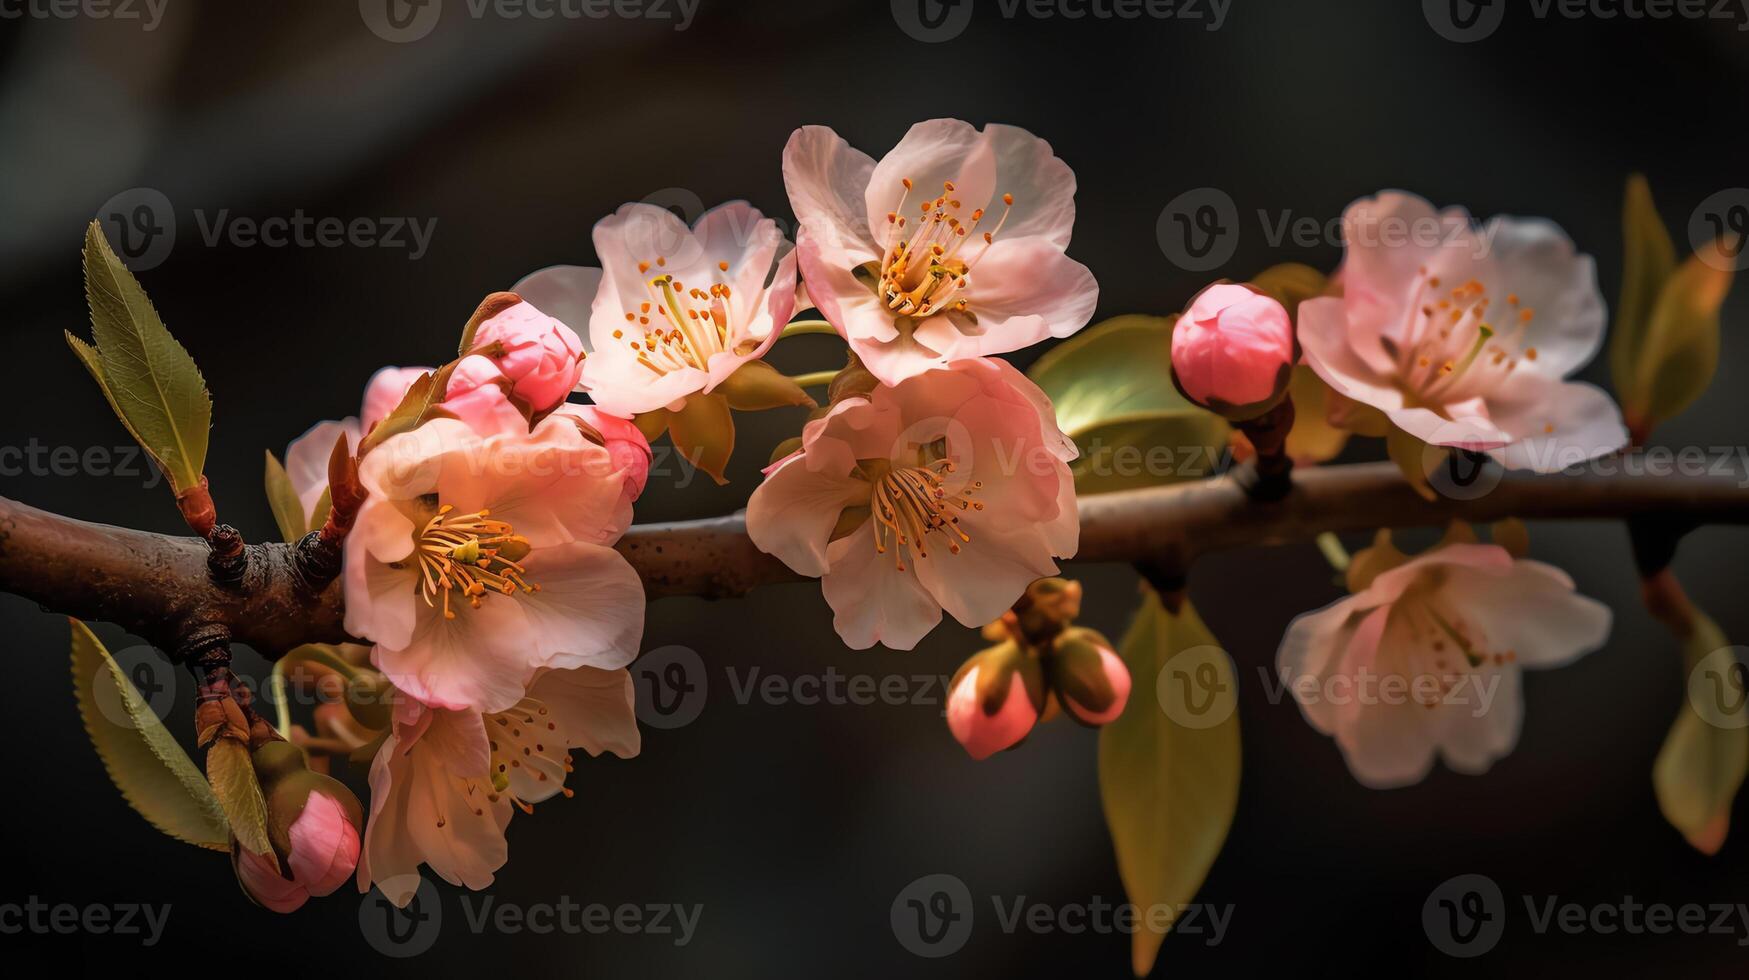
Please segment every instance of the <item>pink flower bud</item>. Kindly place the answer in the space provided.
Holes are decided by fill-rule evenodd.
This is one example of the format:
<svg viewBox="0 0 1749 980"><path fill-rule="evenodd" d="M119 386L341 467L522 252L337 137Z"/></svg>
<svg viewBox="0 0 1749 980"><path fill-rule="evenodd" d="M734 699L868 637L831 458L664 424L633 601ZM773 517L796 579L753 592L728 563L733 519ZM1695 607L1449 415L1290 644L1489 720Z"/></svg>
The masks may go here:
<svg viewBox="0 0 1749 980"><path fill-rule="evenodd" d="M514 305L480 324L474 339L475 348L492 347L486 354L511 386L510 394L535 414L547 412L563 402L575 387L581 372L582 344L576 333L562 322L543 313L527 302Z"/></svg>
<svg viewBox="0 0 1749 980"><path fill-rule="evenodd" d="M284 861L291 873L290 879L282 876L272 856L254 854L239 846L234 848L234 866L242 887L259 905L286 914L302 906L309 898L326 896L351 879L357 865L361 847L359 831L343 804L322 791L311 791L300 815L288 827L289 847Z"/></svg>
<svg viewBox="0 0 1749 980"><path fill-rule="evenodd" d="M950 691L946 714L948 725L953 735L975 760L982 760L1021 741L1038 721L1039 714L1018 672L1011 676L1006 694L993 714L987 713L979 695L979 676L992 663L988 658L970 669Z"/></svg>
<svg viewBox="0 0 1749 980"><path fill-rule="evenodd" d="M361 847L359 831L340 802L323 792L312 792L302 813L290 828L291 850L287 857L294 881L300 884L313 896L320 897L331 893L351 879L356 867Z"/></svg>
<svg viewBox="0 0 1749 980"><path fill-rule="evenodd" d="M649 442L634 422L614 416L600 410L597 406L569 403L560 407L555 414L567 415L578 420L603 438L616 467L620 468L624 475L624 492L628 503L636 500L641 494L646 484L653 456Z"/></svg>
<svg viewBox="0 0 1749 980"><path fill-rule="evenodd" d="M1174 376L1183 393L1197 403L1235 419L1253 418L1273 406L1287 387L1296 358L1293 323L1282 304L1241 284L1216 284L1200 293L1173 329L1171 353Z"/></svg>
<svg viewBox="0 0 1749 980"><path fill-rule="evenodd" d="M529 418L509 400L513 386L490 358L480 355L472 355L461 360L451 375L442 407L465 423L479 436L488 437L496 434L529 430Z"/></svg>
<svg viewBox="0 0 1749 980"><path fill-rule="evenodd" d="M1116 720L1123 713L1132 685L1130 673L1120 657L1107 647L1096 647L1098 655L1097 669L1103 684L1096 682L1088 688L1104 687L1110 690L1111 696L1101 709L1083 702L1066 686L1057 693L1065 710L1081 723L1090 726L1103 726Z"/></svg>

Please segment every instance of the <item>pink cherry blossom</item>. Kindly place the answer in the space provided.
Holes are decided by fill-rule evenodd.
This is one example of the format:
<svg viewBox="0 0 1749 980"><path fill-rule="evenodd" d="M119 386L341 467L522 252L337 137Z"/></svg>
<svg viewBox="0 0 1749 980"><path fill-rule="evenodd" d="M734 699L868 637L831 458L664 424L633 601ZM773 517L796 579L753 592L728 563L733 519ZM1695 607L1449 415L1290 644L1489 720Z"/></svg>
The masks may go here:
<svg viewBox="0 0 1749 980"><path fill-rule="evenodd" d="M397 706L392 730L375 756L370 771L371 804L357 877L360 892L376 883L397 906L405 906L414 893L421 863L449 883L476 889L487 887L507 858L506 828L514 812L560 794L573 795L564 785L571 769L569 748L582 748L594 757L605 751L627 759L640 752L640 736L635 721L633 685L628 671L582 668L539 671L514 703L502 711L448 710L408 701Z"/></svg>
<svg viewBox="0 0 1749 980"><path fill-rule="evenodd" d="M1605 643L1613 620L1608 606L1575 594L1573 581L1558 568L1513 557L1496 545L1454 544L1433 550L1376 576L1365 589L1318 611L1299 616L1289 627L1276 658L1280 675L1314 729L1334 736L1355 778L1369 787L1388 788L1417 783L1429 773L1436 755L1455 771L1478 775L1513 749L1522 720L1521 673L1524 668L1544 669L1564 666Z"/></svg>
<svg viewBox="0 0 1749 980"><path fill-rule="evenodd" d="M1552 222L1501 217L1477 228L1460 208L1437 213L1425 199L1399 192L1387 192L1351 205L1342 220L1347 250L1342 271L1344 296L1308 300L1298 307L1299 338L1306 362L1338 393L1381 409L1397 427L1430 444L1487 452L1510 468L1552 472L1619 449L1628 439L1619 411L1608 395L1591 385L1563 380L1591 360L1602 345L1605 311L1591 257L1577 253L1571 240Z"/></svg>
<svg viewBox="0 0 1749 980"><path fill-rule="evenodd" d="M361 460L359 477L368 494L346 543L344 576L347 632L375 643L371 659L399 689L432 707L497 711L514 705L534 671L542 668L621 667L634 657L643 625L644 599L640 578L612 546L632 520L628 485L643 480L643 472L590 437L570 415L554 414L532 429L482 437L458 420L439 419L387 440Z"/></svg>
<svg viewBox="0 0 1749 980"><path fill-rule="evenodd" d="M765 355L796 308L796 256L774 221L740 200L710 210L691 228L666 208L640 203L627 204L597 224L592 235L602 269L560 265L534 273L514 286L516 293L549 309L589 336L590 352L583 365L581 385L604 412L625 418L666 408L679 409L690 395L711 392L741 366Z"/></svg>
<svg viewBox="0 0 1749 980"><path fill-rule="evenodd" d="M1242 285L1216 284L1201 292L1172 329L1171 352L1174 375L1184 393L1198 403L1238 419L1253 417L1268 409L1286 388L1296 358L1293 325L1285 308L1277 301Z"/></svg>
<svg viewBox="0 0 1749 980"><path fill-rule="evenodd" d="M1014 368L995 358L963 361L857 397L845 398L804 429L802 449L774 465L748 502L747 525L753 542L801 574L821 577L824 596L835 611L835 627L846 644L859 650L880 642L893 649L910 649L939 622L943 610L974 629L999 618L1035 579L1055 574L1053 556L1072 557L1078 545L1078 514L1068 462L1077 452L1058 429L1044 394Z"/></svg>
<svg viewBox="0 0 1749 980"><path fill-rule="evenodd" d="M328 464L336 442L344 433L354 452L365 434L398 406L410 386L431 369L385 367L374 374L368 382L360 415L337 421L321 421L289 445L285 460L285 469L307 517L311 514L328 487Z"/></svg>
<svg viewBox="0 0 1749 980"><path fill-rule="evenodd" d="M1094 311L1099 290L1090 270L1065 256L1074 220L1075 175L1044 141L1019 128L992 124L981 131L960 120L940 119L919 123L878 163L823 126L804 127L793 134L784 151L783 172L792 207L800 223L798 253L810 300L848 341L872 374L889 384L955 360L1014 351L1051 337L1066 337L1086 325Z"/></svg>
<svg viewBox="0 0 1749 980"><path fill-rule="evenodd" d="M352 877L360 857L360 834L341 803L323 792L311 792L301 813L289 827L290 851L284 858L292 876L283 878L272 857L255 854L239 846L235 853L236 869L243 887L258 904L277 912L288 913L302 906L309 898L327 896Z"/></svg>
<svg viewBox="0 0 1749 980"><path fill-rule="evenodd" d="M951 689L946 710L946 718L950 731L974 760L981 760L1015 745L1028 735L1039 719L1039 713L1020 678L1013 678L999 708L993 713L986 713L979 702L977 684L986 664L981 663L970 668Z"/></svg>

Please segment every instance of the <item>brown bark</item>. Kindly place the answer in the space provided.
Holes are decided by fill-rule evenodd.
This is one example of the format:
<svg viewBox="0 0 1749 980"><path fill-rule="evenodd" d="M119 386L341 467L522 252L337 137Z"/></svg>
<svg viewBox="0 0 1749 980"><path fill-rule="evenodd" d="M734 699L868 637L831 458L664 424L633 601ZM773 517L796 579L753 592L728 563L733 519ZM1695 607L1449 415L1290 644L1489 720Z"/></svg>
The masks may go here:
<svg viewBox="0 0 1749 980"><path fill-rule="evenodd" d="M1305 541L1324 531L1358 531L1384 527L1439 526L1454 520L1485 522L1512 516L1528 519L1619 519L1648 514L1676 514L1693 523L1749 523L1749 476L1734 464L1730 473L1652 477L1618 464L1616 475L1557 475L1505 474L1498 486L1476 500L1424 500L1409 487L1391 464L1362 464L1298 470L1290 494L1276 502L1257 502L1229 477L1082 499L1081 546L1075 560L1143 564L1162 580L1180 581L1197 556L1222 549ZM293 546L275 543L248 546L247 572L236 585L215 584L208 567L208 543L66 519L0 497L0 589L34 600L50 611L87 620L113 622L179 658L226 638L274 657L302 643L344 641L342 592L338 581L316 591L296 569ZM741 595L758 586L799 580L782 562L755 549L739 514L705 520L633 527L618 547L642 576L649 598L688 595L716 598Z"/></svg>

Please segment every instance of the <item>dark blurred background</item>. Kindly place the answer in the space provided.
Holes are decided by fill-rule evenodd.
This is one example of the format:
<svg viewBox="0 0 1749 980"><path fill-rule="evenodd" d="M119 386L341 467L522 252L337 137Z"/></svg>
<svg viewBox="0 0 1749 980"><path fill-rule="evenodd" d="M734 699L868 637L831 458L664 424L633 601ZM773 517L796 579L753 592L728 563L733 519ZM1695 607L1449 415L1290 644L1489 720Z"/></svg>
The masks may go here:
<svg viewBox="0 0 1749 980"><path fill-rule="evenodd" d="M1477 213L1548 215L1594 256L1612 305L1619 286L1621 188L1630 171L1646 171L1683 253L1697 206L1745 181L1749 20L1540 17L1516 3L1490 37L1459 44L1417 2L1236 2L1218 22L1208 0L1164 18L1039 18L984 0L951 8L932 42L912 0L699 1L689 21L675 0L635 17L538 17L452 0L434 5L169 1L104 17L4 0L0 22L0 302L6 384L0 447L125 447L129 441L60 336L86 327L78 258L83 225L99 212L141 214L138 266L157 307L203 368L217 405L208 470L222 516L258 540L274 534L261 486L262 450L280 451L315 420L350 415L375 367L438 360L479 298L551 262L593 263L589 227L624 201L647 198L685 208L741 197L790 223L779 154L793 127L825 123L878 158L914 121L943 115L1021 125L1049 139L1080 179L1074 254L1100 277L1103 315L1177 310L1206 281L1292 259L1332 267L1336 243L1270 241L1283 217L1327 222L1355 197L1398 186ZM0 822L0 903L170 903L159 945L117 935L5 934L0 943L92 968L156 961L172 969L337 968L383 973L512 969L523 975L778 976L1128 975L1127 935L1004 932L991 904L1122 901L1096 787L1094 734L1058 722L1014 752L974 765L945 731L936 687L929 705L785 705L737 696L753 669L785 679L951 673L980 641L949 621L912 653L843 650L816 586L774 587L737 602L667 600L651 605L645 647L695 650L709 683L696 720L677 730L648 729L639 759L580 761L573 798L512 822L510 861L489 893L501 904L702 904L696 936L473 933L459 891L441 886L442 930L420 958L386 960L361 935L359 897L347 890L286 918L250 906L223 858L160 837L119 797L82 733L67 679L67 623L14 597L0 597L10 676L0 691L10 784ZM1237 820L1198 900L1232 911L1225 938L1169 937L1158 975L1278 968L1529 977L1556 968L1741 977L1749 924L1709 936L1535 933L1522 897L1611 905L1749 901L1746 819L1717 858L1700 857L1658 815L1650 765L1683 695L1676 643L1641 610L1625 532L1614 524L1533 525L1533 549L1618 612L1609 646L1564 671L1529 675L1520 747L1481 779L1438 770L1419 787L1380 793L1356 785L1334 746L1258 681L1291 617L1339 596L1311 546L1218 555L1196 569L1194 600L1239 664L1246 769ZM143 474L37 469L0 476L0 494L82 518L178 533L169 491ZM709 516L742 506L770 446L796 429L798 414L746 416L728 488L669 469L639 504L641 521ZM1479 960L1447 959L1427 939L1420 911L1433 888L1462 873L1490 876L1508 897L1502 944ZM966 947L940 960L911 955L888 920L900 890L924 874L954 874L974 896L976 922ZM1744 442L1745 290L1728 304L1719 383L1654 441L1671 446L1734 446ZM1739 643L1749 638L1740 529L1707 529L1686 542L1675 566L1692 595ZM1162 208L1201 187L1226 193L1239 214L1232 258L1217 271L1187 271L1156 240ZM429 246L247 247L212 226L298 215L428 227ZM1084 624L1121 634L1137 593L1128 568L1074 565L1089 590ZM193 685L110 627L99 628L125 665L177 692L171 730L188 737ZM817 336L785 343L774 360L791 373L836 366L840 347Z"/></svg>

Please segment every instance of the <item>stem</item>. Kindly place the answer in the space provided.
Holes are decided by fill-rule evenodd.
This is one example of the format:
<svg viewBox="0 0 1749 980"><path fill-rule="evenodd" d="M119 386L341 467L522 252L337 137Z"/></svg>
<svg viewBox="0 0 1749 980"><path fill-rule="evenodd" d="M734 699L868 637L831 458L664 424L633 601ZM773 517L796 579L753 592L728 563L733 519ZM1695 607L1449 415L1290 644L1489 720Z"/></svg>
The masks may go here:
<svg viewBox="0 0 1749 980"><path fill-rule="evenodd" d="M803 388L827 386L840 372L836 370L827 370L808 373L789 377L792 382Z"/></svg>
<svg viewBox="0 0 1749 980"><path fill-rule="evenodd" d="M290 707L287 696L287 685L284 670L286 660L282 659L274 664L269 680L270 693L275 702L277 729L282 737L289 738L291 727Z"/></svg>
<svg viewBox="0 0 1749 980"><path fill-rule="evenodd" d="M1318 547L1334 571L1341 573L1347 573L1352 561L1351 556L1336 534L1332 532L1323 532L1318 534L1315 540Z"/></svg>
<svg viewBox="0 0 1749 980"><path fill-rule="evenodd" d="M796 336L813 334L828 335L837 335L837 330L828 322L824 320L799 320L790 323L784 327L780 335L780 339Z"/></svg>

